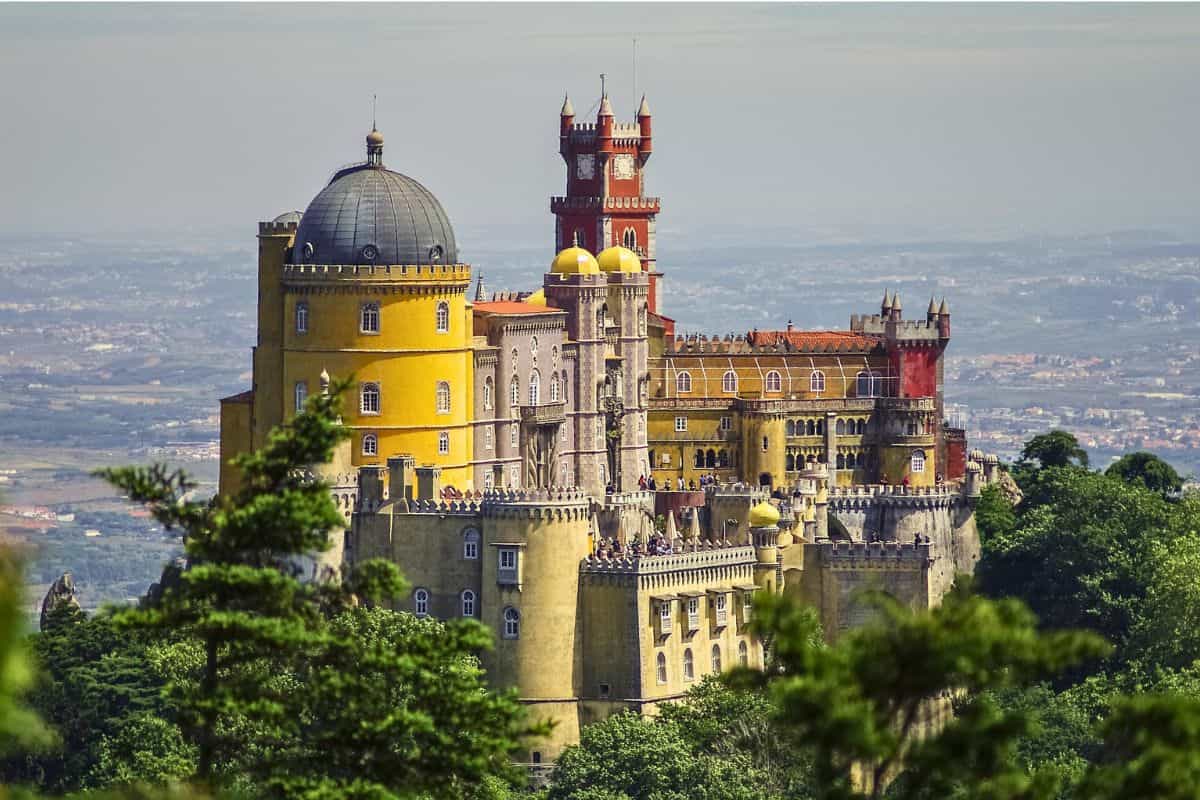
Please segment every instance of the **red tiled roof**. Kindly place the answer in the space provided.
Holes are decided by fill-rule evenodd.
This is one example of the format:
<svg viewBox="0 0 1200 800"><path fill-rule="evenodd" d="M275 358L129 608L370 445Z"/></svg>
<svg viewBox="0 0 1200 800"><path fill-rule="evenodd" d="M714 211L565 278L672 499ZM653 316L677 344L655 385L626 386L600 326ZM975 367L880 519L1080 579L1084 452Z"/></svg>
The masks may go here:
<svg viewBox="0 0 1200 800"><path fill-rule="evenodd" d="M539 306L517 301L493 301L489 302L473 302L473 310L478 313L509 315L557 313L565 313L558 309L545 306Z"/></svg>
<svg viewBox="0 0 1200 800"><path fill-rule="evenodd" d="M754 331L748 334L748 341L755 346L770 346L782 341L799 350L870 351L883 342L881 337L849 331L776 330L774 331Z"/></svg>

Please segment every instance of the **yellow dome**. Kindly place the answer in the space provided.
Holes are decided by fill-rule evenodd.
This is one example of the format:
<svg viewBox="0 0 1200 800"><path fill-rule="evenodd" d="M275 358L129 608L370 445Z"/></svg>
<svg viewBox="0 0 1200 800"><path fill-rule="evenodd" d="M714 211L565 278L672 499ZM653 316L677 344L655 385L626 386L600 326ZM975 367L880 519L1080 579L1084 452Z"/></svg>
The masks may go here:
<svg viewBox="0 0 1200 800"><path fill-rule="evenodd" d="M551 265L551 272L558 274L598 274L600 270L596 260L588 251L580 247L571 247L565 249L558 254Z"/></svg>
<svg viewBox="0 0 1200 800"><path fill-rule="evenodd" d="M597 261L600 269L604 272L614 272L637 273L642 271L640 258L632 251L622 246L612 246L600 252L597 256Z"/></svg>
<svg viewBox="0 0 1200 800"><path fill-rule="evenodd" d="M780 514L777 508L769 502L765 501L751 508L749 515L749 527L756 528L771 527L776 525L780 518Z"/></svg>
<svg viewBox="0 0 1200 800"><path fill-rule="evenodd" d="M545 307L547 306L547 302L544 290L540 288L524 299L525 304Z"/></svg>

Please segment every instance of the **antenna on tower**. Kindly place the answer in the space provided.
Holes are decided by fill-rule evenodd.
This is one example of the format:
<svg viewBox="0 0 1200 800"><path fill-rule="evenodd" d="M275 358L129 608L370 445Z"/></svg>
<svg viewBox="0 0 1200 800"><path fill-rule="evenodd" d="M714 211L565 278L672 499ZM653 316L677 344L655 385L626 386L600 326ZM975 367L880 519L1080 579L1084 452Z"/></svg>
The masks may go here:
<svg viewBox="0 0 1200 800"><path fill-rule="evenodd" d="M633 51L633 62L632 66L633 86L633 100L636 107L638 101L637 80L637 38L635 35L632 39Z"/></svg>
<svg viewBox="0 0 1200 800"><path fill-rule="evenodd" d="M377 117L376 112L377 98L377 94L373 94L372 103L372 130L377 130L377 124L376 126Z"/></svg>
<svg viewBox="0 0 1200 800"><path fill-rule="evenodd" d="M606 94L606 73L600 73L600 77L602 85L602 99Z"/></svg>

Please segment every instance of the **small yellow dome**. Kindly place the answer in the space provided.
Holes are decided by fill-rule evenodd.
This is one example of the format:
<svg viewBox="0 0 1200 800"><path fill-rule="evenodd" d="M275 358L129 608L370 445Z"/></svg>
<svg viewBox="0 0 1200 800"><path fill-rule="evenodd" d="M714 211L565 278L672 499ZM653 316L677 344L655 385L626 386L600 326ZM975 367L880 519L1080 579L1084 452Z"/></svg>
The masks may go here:
<svg viewBox="0 0 1200 800"><path fill-rule="evenodd" d="M780 518L780 514L777 508L769 502L765 501L751 508L749 515L749 527L756 528L771 527L777 525Z"/></svg>
<svg viewBox="0 0 1200 800"><path fill-rule="evenodd" d="M600 252L597 256L597 260L600 270L604 272L614 272L637 273L642 271L641 262L639 258L633 251L621 246L612 246Z"/></svg>
<svg viewBox="0 0 1200 800"><path fill-rule="evenodd" d="M600 270L595 257L585 249L580 247L569 247L560 252L553 261L551 267L551 272L558 274L598 274Z"/></svg>
<svg viewBox="0 0 1200 800"><path fill-rule="evenodd" d="M525 304L544 307L547 306L547 302L544 290L540 288L524 299Z"/></svg>

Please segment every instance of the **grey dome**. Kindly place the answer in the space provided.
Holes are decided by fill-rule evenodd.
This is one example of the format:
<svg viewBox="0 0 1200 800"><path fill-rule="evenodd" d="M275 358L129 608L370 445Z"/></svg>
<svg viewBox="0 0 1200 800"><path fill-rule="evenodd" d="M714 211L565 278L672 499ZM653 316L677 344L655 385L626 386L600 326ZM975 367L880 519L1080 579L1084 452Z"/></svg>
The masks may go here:
<svg viewBox="0 0 1200 800"><path fill-rule="evenodd" d="M450 222L442 206L429 190L412 178L386 169L378 162L369 162L339 171L330 182L311 202L301 218L296 235L291 262L338 265L427 265L433 263L457 263L456 241Z"/></svg>

